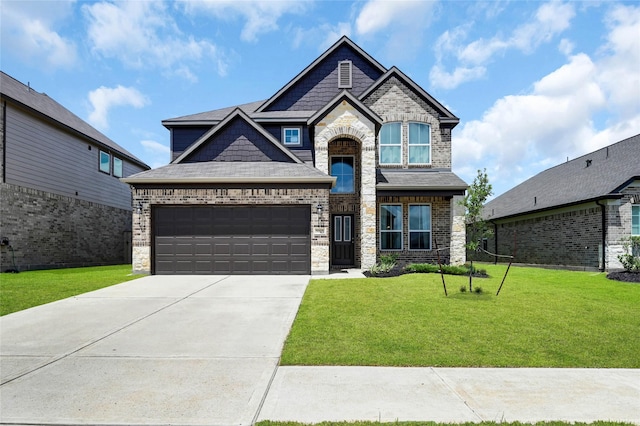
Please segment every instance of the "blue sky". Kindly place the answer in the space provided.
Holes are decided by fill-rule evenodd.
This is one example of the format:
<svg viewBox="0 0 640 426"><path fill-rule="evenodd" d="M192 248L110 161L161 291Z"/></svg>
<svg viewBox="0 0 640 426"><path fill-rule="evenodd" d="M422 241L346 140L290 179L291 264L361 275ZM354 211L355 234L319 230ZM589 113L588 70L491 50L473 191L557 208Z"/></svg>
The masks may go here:
<svg viewBox="0 0 640 426"><path fill-rule="evenodd" d="M269 98L342 35L347 35L387 68L395 65L458 116L461 120L453 134L453 170L470 184L479 169L486 168L496 196L542 170L636 134L640 133L640 1L541 2L537 1L299 1L222 0L218 1L49 1L1 0L1 70L51 97L154 168L169 162L169 132L160 123L166 119Z"/></svg>

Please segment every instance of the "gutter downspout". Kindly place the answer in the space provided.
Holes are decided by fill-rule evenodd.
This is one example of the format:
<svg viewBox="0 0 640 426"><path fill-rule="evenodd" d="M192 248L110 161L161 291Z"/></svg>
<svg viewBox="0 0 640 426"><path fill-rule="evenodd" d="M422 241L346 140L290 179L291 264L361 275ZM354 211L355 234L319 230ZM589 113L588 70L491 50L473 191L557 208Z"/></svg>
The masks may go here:
<svg viewBox="0 0 640 426"><path fill-rule="evenodd" d="M602 219L601 217L602 225L602 266L599 270L603 273L606 269L606 240L607 236L606 229L606 204L601 204L599 199L594 202L601 207Z"/></svg>

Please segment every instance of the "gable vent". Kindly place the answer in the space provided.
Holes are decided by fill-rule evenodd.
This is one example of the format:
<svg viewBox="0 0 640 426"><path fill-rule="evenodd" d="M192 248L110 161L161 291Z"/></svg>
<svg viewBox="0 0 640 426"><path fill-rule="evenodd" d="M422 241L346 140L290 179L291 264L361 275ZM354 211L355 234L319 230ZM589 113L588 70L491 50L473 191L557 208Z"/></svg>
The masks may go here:
<svg viewBox="0 0 640 426"><path fill-rule="evenodd" d="M352 62L347 60L348 61L340 61L338 65L338 88L352 88Z"/></svg>

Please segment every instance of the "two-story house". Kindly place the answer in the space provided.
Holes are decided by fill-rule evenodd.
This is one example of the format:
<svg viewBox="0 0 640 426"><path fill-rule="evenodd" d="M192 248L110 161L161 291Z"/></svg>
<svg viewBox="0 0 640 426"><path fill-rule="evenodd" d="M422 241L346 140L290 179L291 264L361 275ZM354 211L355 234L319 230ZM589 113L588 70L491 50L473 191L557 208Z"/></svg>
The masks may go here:
<svg viewBox="0 0 640 426"><path fill-rule="evenodd" d="M464 219L457 202L468 186L451 171L451 132L460 120L398 69L384 67L347 37L343 37L267 100L162 121L171 132L172 163L122 180L132 186L134 204L133 227L133 271L160 274L294 274L325 273L338 268L369 268L384 254L397 254L399 262L436 262L435 244L444 249L440 257L455 264L465 262Z"/></svg>
<svg viewBox="0 0 640 426"><path fill-rule="evenodd" d="M2 271L55 268L130 263L132 210L130 188L118 179L150 169L147 165L44 93L39 92L0 71L0 266Z"/></svg>

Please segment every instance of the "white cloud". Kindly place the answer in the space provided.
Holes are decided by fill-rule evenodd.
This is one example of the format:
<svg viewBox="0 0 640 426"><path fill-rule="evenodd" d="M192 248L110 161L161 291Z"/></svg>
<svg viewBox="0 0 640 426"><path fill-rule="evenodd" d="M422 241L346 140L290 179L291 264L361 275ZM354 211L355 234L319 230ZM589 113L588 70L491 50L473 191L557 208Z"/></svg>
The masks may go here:
<svg viewBox="0 0 640 426"><path fill-rule="evenodd" d="M327 24L322 24L316 27L306 29L298 27L294 29L294 35L292 45L293 49L297 49L304 45L310 47L317 46L317 51L324 51L336 42L340 37L345 36L350 37L352 31L350 22L339 22L335 25Z"/></svg>
<svg viewBox="0 0 640 426"><path fill-rule="evenodd" d="M355 20L355 29L357 34L362 37L371 37L377 33L384 31L386 39L385 48L388 58L395 61L405 58L414 58L422 45L423 35L430 25L433 18L433 11L438 2L432 1L398 0L393 1L385 0L369 0L364 4Z"/></svg>
<svg viewBox="0 0 640 426"><path fill-rule="evenodd" d="M170 149L169 147L158 142L153 140L143 140L139 143L143 146L146 158L149 158L148 163L150 167L155 168L168 164L170 160Z"/></svg>
<svg viewBox="0 0 640 426"><path fill-rule="evenodd" d="M193 81L197 80L194 74L189 67L205 61L216 63L219 75L225 75L226 71L224 59L216 46L209 41L196 39L192 36L182 34L175 21L167 11L163 1L131 1L130 2L112 3L102 2L83 6L83 10L88 21L88 36L91 43L93 52L108 58L116 58L128 67L135 68L160 68Z"/></svg>
<svg viewBox="0 0 640 426"><path fill-rule="evenodd" d="M143 107L149 103L148 99L141 93L136 88L126 87L119 85L114 88L110 88L102 86L99 88L90 92L88 96L92 109L87 120L99 130L105 130L109 128L108 119L108 113L111 108L119 106L131 106L138 109Z"/></svg>
<svg viewBox="0 0 640 426"><path fill-rule="evenodd" d="M230 20L239 18L244 19L245 23L241 32L241 39L250 42L256 42L259 35L274 31L279 29L278 20L285 14L302 14L308 11L311 2L296 0L280 0L276 1L262 0L187 0L182 3L190 14L207 13L219 19Z"/></svg>
<svg viewBox="0 0 640 426"><path fill-rule="evenodd" d="M76 44L70 39L62 35L56 28L65 21L72 12L73 1L40 2L30 1L2 1L2 7L0 33L0 41L3 53L9 52L46 69L68 69L74 66L78 60Z"/></svg>
<svg viewBox="0 0 640 426"><path fill-rule="evenodd" d="M469 24L444 32L437 40L434 47L437 61L430 74L430 82L433 87L452 89L465 82L479 79L485 74L480 72L496 55L501 54L510 49L514 49L529 54L542 44L549 42L557 35L569 28L571 21L576 14L572 4L553 1L540 6L532 20L515 28L509 36L496 35L488 39L481 38L468 43L464 44L470 28ZM444 68L444 59L452 55L457 64L452 72L447 72Z"/></svg>

